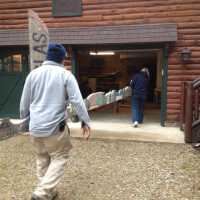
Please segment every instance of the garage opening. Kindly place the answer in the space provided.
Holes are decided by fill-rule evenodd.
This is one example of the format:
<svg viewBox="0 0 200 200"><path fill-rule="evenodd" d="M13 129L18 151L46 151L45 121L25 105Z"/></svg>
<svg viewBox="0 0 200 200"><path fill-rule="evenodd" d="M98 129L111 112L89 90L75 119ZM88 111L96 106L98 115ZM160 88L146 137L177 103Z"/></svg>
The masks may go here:
<svg viewBox="0 0 200 200"><path fill-rule="evenodd" d="M100 49L94 51L90 49L86 50L85 49L77 51L77 67L76 65L77 73L77 77L83 97L86 98L90 93L102 91L106 93L112 90L118 90L130 85L130 81L133 76L141 69L145 67L149 69L150 79L148 89L148 95L145 106L144 117L144 122L160 122L161 95L162 77L162 51L159 49L144 49L114 50L110 49L105 51ZM131 99L130 97L118 103L118 112L114 114L122 120L122 116L131 123ZM106 109L97 111L93 113L94 118L107 114L108 115L113 115L112 107L111 109Z"/></svg>

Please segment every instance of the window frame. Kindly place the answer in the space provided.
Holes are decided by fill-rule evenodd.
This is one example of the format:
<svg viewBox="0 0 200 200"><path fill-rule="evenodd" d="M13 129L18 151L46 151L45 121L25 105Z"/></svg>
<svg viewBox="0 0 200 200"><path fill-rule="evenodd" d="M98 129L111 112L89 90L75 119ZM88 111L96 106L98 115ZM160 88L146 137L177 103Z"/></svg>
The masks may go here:
<svg viewBox="0 0 200 200"><path fill-rule="evenodd" d="M1 56L0 57L1 62L2 66L1 70L0 68L0 73L13 74L18 74L23 72L23 63L24 55L22 53L18 53L12 52L13 53L9 52L11 53L4 54ZM14 61L13 56L15 56L16 55L20 55L21 57L21 62L20 71L16 71L12 70L14 69ZM7 63L5 63L5 58L8 58L6 57L11 57L11 61L10 62L12 69L11 71L6 70L6 67L5 67Z"/></svg>

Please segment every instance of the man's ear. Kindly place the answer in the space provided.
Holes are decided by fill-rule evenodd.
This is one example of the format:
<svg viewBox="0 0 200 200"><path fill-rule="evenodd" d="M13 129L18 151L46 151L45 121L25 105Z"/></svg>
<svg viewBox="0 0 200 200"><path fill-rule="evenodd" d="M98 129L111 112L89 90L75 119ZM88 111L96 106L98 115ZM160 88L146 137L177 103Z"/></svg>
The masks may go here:
<svg viewBox="0 0 200 200"><path fill-rule="evenodd" d="M64 65L65 64L65 60L62 60L61 64Z"/></svg>

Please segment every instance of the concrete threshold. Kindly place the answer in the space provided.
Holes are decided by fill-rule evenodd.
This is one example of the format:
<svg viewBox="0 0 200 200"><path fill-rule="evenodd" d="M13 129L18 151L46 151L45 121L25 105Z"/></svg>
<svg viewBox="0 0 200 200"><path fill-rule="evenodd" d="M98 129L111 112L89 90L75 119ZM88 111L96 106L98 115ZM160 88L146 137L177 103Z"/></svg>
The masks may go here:
<svg viewBox="0 0 200 200"><path fill-rule="evenodd" d="M140 141L149 142L154 142L177 143L184 143L184 133L177 127L161 127L159 123L153 122L148 122L139 126L138 128L134 128L131 123L126 120L121 119L116 121L115 119L113 120L95 120L91 122L91 129L92 131L91 138L100 139L124 140ZM82 138L81 126L80 122L76 123L68 122L68 125L71 131L71 137L78 138ZM16 125L20 124L21 120L17 120L11 119L10 122Z"/></svg>
<svg viewBox="0 0 200 200"><path fill-rule="evenodd" d="M184 135L182 131L180 131L180 129L176 127L162 127L157 123L149 123L140 125L138 128L134 128L131 123L110 123L100 122L94 121L96 122L91 122L91 126L92 130L91 138L102 139L107 139L128 140L138 141L153 142L178 143L184 143ZM80 130L81 124L79 123L73 123L69 122L68 124L70 128L72 137L78 137L78 138L82 137L81 128Z"/></svg>

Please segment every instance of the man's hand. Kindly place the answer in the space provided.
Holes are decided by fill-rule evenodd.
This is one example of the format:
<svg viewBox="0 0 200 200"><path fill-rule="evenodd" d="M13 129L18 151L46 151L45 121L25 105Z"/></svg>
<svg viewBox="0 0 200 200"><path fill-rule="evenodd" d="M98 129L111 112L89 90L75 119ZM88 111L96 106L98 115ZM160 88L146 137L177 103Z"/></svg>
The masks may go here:
<svg viewBox="0 0 200 200"><path fill-rule="evenodd" d="M89 139L91 131L90 127L86 125L85 125L83 126L82 127L82 132L83 136L85 139Z"/></svg>

